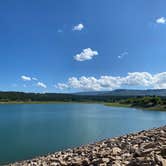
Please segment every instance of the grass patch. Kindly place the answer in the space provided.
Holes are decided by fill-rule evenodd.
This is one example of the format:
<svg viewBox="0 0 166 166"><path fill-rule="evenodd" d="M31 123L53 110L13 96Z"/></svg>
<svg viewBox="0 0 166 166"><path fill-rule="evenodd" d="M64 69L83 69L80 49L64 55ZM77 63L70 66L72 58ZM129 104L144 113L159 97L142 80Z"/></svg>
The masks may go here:
<svg viewBox="0 0 166 166"><path fill-rule="evenodd" d="M130 104L126 104L114 103L105 103L104 105L108 106L119 107L131 107L131 105Z"/></svg>

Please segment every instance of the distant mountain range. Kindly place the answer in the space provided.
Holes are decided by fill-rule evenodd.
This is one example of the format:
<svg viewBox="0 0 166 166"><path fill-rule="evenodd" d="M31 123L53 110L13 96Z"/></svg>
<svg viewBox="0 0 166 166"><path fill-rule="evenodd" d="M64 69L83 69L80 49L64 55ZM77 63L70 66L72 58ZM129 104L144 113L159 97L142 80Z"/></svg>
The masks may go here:
<svg viewBox="0 0 166 166"><path fill-rule="evenodd" d="M83 92L74 93L77 95L85 95L89 96L90 95L97 96L101 95L99 96L166 96L166 89L157 89L141 90L137 90L121 89L116 89L118 90L108 91L99 91Z"/></svg>

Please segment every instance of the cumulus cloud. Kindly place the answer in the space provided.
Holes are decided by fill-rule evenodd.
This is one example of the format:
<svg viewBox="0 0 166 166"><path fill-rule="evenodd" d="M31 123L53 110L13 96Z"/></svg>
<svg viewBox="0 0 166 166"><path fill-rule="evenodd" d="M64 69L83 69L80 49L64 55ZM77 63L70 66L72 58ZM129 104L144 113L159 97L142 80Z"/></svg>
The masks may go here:
<svg viewBox="0 0 166 166"><path fill-rule="evenodd" d="M166 72L164 72L156 74L153 80L154 88L159 89L166 89Z"/></svg>
<svg viewBox="0 0 166 166"><path fill-rule="evenodd" d="M31 81L32 80L31 77L23 75L22 74L21 79L24 81Z"/></svg>
<svg viewBox="0 0 166 166"><path fill-rule="evenodd" d="M86 48L85 50L84 48L80 54L76 54L74 57L75 60L78 61L82 61L91 60L94 56L98 55L98 52L96 51L94 51L90 48Z"/></svg>
<svg viewBox="0 0 166 166"><path fill-rule="evenodd" d="M122 83L122 84L132 86L145 86L143 87L147 86L146 87L151 85L152 84L152 80L154 79L152 75L147 72L135 72L131 73L127 73L129 74L125 77L121 77Z"/></svg>
<svg viewBox="0 0 166 166"><path fill-rule="evenodd" d="M165 24L166 22L166 18L165 17L161 17L156 19L156 23L161 24Z"/></svg>
<svg viewBox="0 0 166 166"><path fill-rule="evenodd" d="M119 88L125 87L125 86L129 88L140 87L145 88L164 89L166 88L166 72L164 72L156 74L153 75L147 72L131 72L133 73L128 73L127 75L123 77L117 76L102 76L98 78L92 77L87 77L83 76L79 78L75 77L70 77L66 83L61 83L57 84L57 88L62 89L71 88L81 90L92 90L96 91L105 90L113 90Z"/></svg>
<svg viewBox="0 0 166 166"><path fill-rule="evenodd" d="M39 87L43 88L47 88L47 85L42 82L38 82L37 85Z"/></svg>
<svg viewBox="0 0 166 166"><path fill-rule="evenodd" d="M81 31L84 27L85 26L81 23L77 25L76 24L73 28L73 31Z"/></svg>

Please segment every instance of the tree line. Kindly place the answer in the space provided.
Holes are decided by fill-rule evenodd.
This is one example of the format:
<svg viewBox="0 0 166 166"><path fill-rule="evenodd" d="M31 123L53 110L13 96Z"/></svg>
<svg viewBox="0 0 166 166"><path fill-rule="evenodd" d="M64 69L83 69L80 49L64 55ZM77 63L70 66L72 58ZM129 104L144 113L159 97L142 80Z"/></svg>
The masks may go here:
<svg viewBox="0 0 166 166"><path fill-rule="evenodd" d="M117 103L117 102L121 104L129 104L132 106L148 107L152 107L156 105L166 105L166 97L150 96L122 96L102 95L85 95L58 93L34 93L14 92L0 92L0 102L45 102L52 102L56 101L67 102L100 102Z"/></svg>
<svg viewBox="0 0 166 166"><path fill-rule="evenodd" d="M72 94L54 93L33 93L15 92L0 92L0 102L20 101L26 102L35 101L55 101L72 102L91 102L95 101L102 102L116 102L122 99L126 98L128 97L115 96L111 96L93 95L84 95Z"/></svg>
<svg viewBox="0 0 166 166"><path fill-rule="evenodd" d="M146 96L142 97L137 97L119 100L121 101L118 103L123 104L129 104L134 107L152 107L160 105L166 105L166 97L152 96Z"/></svg>

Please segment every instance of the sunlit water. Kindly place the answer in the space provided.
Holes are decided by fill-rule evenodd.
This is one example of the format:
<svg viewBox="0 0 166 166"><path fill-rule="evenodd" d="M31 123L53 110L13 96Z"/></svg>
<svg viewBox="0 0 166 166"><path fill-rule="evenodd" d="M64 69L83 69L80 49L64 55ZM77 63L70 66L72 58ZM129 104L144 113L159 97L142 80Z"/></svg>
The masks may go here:
<svg viewBox="0 0 166 166"><path fill-rule="evenodd" d="M117 136L125 134L131 132L149 128L158 127L166 124L166 112L156 111L152 111L140 110L131 108L109 107L103 105L97 104L12 104L10 105L0 105L0 164L5 163L32 158L32 157L49 153L77 146L84 144L91 143L104 138Z"/></svg>

